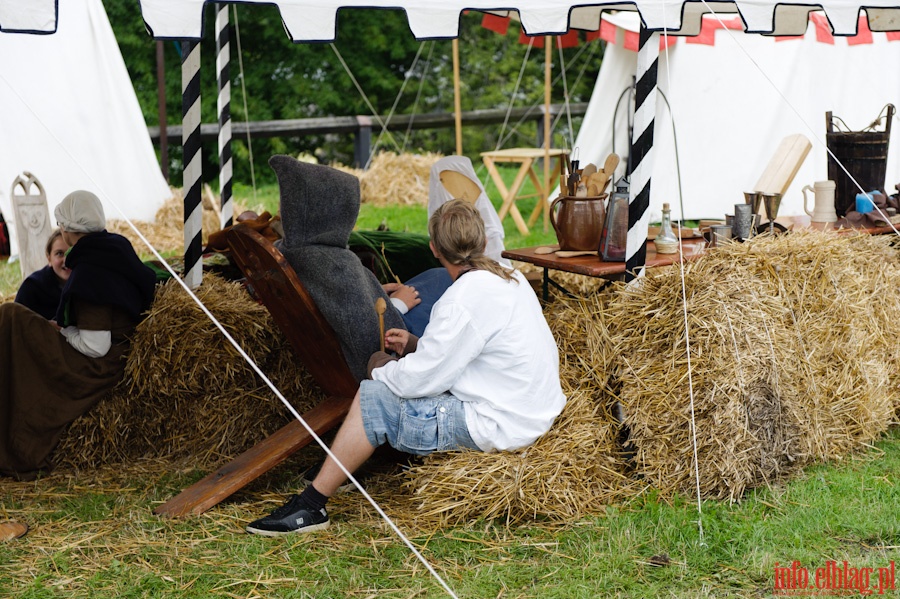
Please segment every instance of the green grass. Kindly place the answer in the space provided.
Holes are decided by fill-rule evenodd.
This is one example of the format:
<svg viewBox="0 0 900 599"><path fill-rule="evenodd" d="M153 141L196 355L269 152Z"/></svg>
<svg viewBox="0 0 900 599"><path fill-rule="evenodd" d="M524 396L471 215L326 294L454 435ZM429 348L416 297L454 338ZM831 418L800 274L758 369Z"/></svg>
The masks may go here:
<svg viewBox="0 0 900 599"><path fill-rule="evenodd" d="M551 598L642 597L772 597L775 568L798 560L813 572L830 560L856 567L884 568L900 559L900 431L895 427L869 452L837 463L811 467L790 482L750 492L740 504L703 502L701 536L696 502L690 497L664 501L650 491L630 503L607 506L604 515L551 530L534 525L508 529L497 523L474 522L469 526L413 537L414 543L459 597ZM4 483L0 514L30 523L32 531L22 539L0 544L0 596L31 598L94 597L204 598L209 597L340 597L435 598L448 596L357 494L345 494L335 501L330 530L309 536L269 539L244 534L244 523L275 505L274 500L298 486L297 475L289 466L201 516L180 520L161 519L151 514L153 508L202 475L189 467L183 470L128 470L58 474L38 483Z"/></svg>

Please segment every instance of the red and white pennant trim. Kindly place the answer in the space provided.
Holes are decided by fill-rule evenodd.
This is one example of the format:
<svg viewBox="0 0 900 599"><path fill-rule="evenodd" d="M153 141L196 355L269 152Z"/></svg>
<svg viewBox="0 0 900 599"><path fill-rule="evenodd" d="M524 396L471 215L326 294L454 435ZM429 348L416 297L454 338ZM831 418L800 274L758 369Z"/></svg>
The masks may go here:
<svg viewBox="0 0 900 599"><path fill-rule="evenodd" d="M660 35L660 51L674 44L679 37L684 37L684 42L690 44L715 45L716 30L724 29L743 31L745 26L739 17L725 19L705 18L698 36L672 36ZM600 40L637 52L639 44L639 35L637 31L632 31L618 26L603 18L599 30L585 32L585 42ZM810 13L810 17L815 27L817 42L835 45L835 40L830 25L825 15L819 12ZM865 16L859 16L858 34L844 38L849 46L873 43L873 34ZM507 34L512 18L485 14L482 21L482 26L503 35ZM577 46L579 42L578 31L571 28L564 36L555 36L557 47L565 48ZM519 42L525 44L531 43L536 47L543 47L544 36L530 38L520 31ZM900 41L900 32L885 32L886 40L891 41ZM775 36L775 40L779 42L801 39L802 35L795 36Z"/></svg>

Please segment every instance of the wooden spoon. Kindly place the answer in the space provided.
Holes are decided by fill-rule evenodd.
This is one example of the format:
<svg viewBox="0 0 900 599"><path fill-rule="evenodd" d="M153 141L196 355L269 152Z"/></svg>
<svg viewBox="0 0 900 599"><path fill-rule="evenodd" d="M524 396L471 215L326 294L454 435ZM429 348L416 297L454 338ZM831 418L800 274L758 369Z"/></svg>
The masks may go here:
<svg viewBox="0 0 900 599"><path fill-rule="evenodd" d="M619 164L620 158L614 153L610 153L607 157L604 163L603 172L611 178L614 176L615 170Z"/></svg>
<svg viewBox="0 0 900 599"><path fill-rule="evenodd" d="M604 171L599 171L591 177L593 178L589 181L589 185L595 186L597 191L596 195L603 194L611 179L611 174L607 173Z"/></svg>
<svg viewBox="0 0 900 599"><path fill-rule="evenodd" d="M376 298L375 306L375 310L378 315L380 336L380 349L383 353L385 347L384 314L386 310L386 302L383 297Z"/></svg>
<svg viewBox="0 0 900 599"><path fill-rule="evenodd" d="M597 166L591 163L585 166L581 174L582 180L586 180L592 175L598 171Z"/></svg>

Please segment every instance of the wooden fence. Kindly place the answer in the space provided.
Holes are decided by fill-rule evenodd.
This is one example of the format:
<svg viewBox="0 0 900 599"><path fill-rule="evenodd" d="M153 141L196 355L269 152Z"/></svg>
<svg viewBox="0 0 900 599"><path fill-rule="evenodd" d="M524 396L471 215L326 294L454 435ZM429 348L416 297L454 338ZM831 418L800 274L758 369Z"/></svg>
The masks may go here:
<svg viewBox="0 0 900 599"><path fill-rule="evenodd" d="M249 131L250 138L283 137L293 137L329 133L350 134L354 136L354 161L357 166L367 164L370 155L372 131L380 126L377 119L370 116L346 116L247 122L232 121L233 139L246 139ZM507 120L513 123L542 120L544 116L544 106L527 108L515 108L508 112L504 109L476 110L462 113L462 126L494 124L502 123ZM428 113L412 115L394 115L386 126L389 131L413 129L429 129L452 128L455 124L453 113ZM217 139L219 126L215 123L201 124L201 141L213 141ZM181 143L182 129L180 125L166 127L166 138L169 144ZM573 117L584 116L588 103L569 104L567 113ZM551 117L555 119L567 109L564 104L551 104L550 109ZM160 144L160 127L147 127L154 144ZM543 127L537 127L536 147L543 147Z"/></svg>

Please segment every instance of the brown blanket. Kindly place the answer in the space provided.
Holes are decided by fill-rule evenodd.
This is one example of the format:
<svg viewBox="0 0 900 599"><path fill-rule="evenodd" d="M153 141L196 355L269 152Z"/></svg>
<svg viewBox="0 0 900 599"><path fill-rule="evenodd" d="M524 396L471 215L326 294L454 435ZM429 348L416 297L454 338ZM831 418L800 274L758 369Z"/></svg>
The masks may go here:
<svg viewBox="0 0 900 599"><path fill-rule="evenodd" d="M7 303L0 305L0 473L24 480L34 479L40 471L51 468L49 457L65 427L96 404L121 379L125 366L124 353L127 347L126 335L133 331L133 323L119 309L86 304L75 304L79 325L85 329L113 331L113 346L105 357L90 358L75 350L48 320L19 304Z"/></svg>

